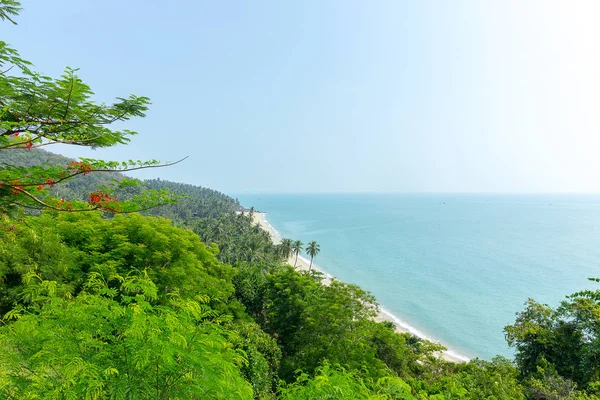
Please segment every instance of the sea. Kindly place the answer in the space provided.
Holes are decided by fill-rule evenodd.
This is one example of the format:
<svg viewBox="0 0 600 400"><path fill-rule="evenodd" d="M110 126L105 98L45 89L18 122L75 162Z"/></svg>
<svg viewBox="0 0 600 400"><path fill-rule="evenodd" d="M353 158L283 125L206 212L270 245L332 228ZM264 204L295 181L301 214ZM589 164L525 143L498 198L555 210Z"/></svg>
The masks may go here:
<svg viewBox="0 0 600 400"><path fill-rule="evenodd" d="M504 327L512 323L528 298L557 307L565 296L583 289L599 289L599 285L586 279L600 276L600 195L542 194L534 195L446 194L255 194L236 195L244 207L267 213L266 218L282 237L318 242L321 250L314 260L318 268L342 281L357 284L375 295L382 310L402 326L418 336L443 343L453 355L466 359L479 358L489 360L496 355L511 357L515 354L505 341Z"/></svg>

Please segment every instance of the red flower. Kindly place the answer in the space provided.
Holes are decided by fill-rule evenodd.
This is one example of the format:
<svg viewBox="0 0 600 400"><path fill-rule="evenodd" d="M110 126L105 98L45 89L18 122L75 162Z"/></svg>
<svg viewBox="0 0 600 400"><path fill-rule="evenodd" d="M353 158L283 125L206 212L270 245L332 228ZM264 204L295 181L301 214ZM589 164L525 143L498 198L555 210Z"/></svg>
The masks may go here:
<svg viewBox="0 0 600 400"><path fill-rule="evenodd" d="M101 196L97 193L93 192L95 193L90 193L90 202L93 203L99 203L101 200Z"/></svg>

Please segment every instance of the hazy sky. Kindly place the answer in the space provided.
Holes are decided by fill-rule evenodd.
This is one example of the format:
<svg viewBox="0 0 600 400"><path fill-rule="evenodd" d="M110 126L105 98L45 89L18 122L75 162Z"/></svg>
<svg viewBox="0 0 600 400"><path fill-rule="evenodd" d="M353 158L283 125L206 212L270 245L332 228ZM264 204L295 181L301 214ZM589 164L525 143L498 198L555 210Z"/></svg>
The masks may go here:
<svg viewBox="0 0 600 400"><path fill-rule="evenodd" d="M424 191L447 192L599 192L600 184L600 1L526 1L522 0L472 1L254 1L61 0L43 1L23 0L24 9L16 27L0 24L0 37L15 47L44 74L58 76L66 65L81 68L80 74L103 102L132 93L151 97L153 104L146 118L126 125L140 133L130 145L96 152L79 148L61 149L62 154L110 159L157 159L168 161L190 156L182 165L139 174L206 186L230 193L255 192L405 192Z"/></svg>

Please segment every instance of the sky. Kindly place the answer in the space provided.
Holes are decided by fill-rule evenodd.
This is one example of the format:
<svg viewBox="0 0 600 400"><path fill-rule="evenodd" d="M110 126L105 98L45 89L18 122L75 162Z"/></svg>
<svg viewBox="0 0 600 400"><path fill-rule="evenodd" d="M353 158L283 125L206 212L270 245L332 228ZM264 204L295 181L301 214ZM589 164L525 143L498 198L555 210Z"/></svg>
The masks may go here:
<svg viewBox="0 0 600 400"><path fill-rule="evenodd" d="M128 145L94 151L79 147L53 147L61 154L114 160L131 159L173 161L188 156L186 161L172 167L142 171L136 177L166 179L209 187L229 193L412 192L600 192L600 30L600 4L597 0L397 1L370 0L260 1L57 0L45 1L22 0L24 8L15 25L0 24L0 38L14 47L44 75L59 76L66 66L80 68L79 75L95 91L98 101L108 102L131 93L150 97L153 103L146 117L120 126L140 132Z"/></svg>

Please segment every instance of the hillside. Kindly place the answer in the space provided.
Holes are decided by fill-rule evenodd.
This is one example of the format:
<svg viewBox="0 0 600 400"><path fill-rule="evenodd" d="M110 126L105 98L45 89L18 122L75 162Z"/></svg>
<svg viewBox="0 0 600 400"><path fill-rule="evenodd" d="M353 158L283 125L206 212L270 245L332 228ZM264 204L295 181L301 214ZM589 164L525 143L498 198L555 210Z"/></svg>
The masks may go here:
<svg viewBox="0 0 600 400"><path fill-rule="evenodd" d="M207 188L155 179L146 181L140 188L130 188L117 194L121 197L127 198L144 190L168 190L174 194L184 196L175 204L165 205L148 211L147 215L163 216L178 221L189 220L194 217L215 217L223 213L237 211L240 207L239 202L220 192ZM102 173L96 174L80 175L66 181L62 184L52 187L49 193L54 196L88 201L89 193L100 187L109 186L116 180L122 179L125 175L118 173ZM19 167L69 165L73 160L64 156L40 149L25 150L16 148L9 151L0 152L0 163Z"/></svg>
<svg viewBox="0 0 600 400"><path fill-rule="evenodd" d="M467 364L450 364L434 356L440 347L407 334L396 334L391 324L372 321L378 307L375 299L359 287L335 281L329 286L320 285L321 275L297 271L283 264L290 250L273 244L266 232L252 222L252 213L240 214L238 201L211 189L159 180L148 180L144 187L169 190L185 197L177 203L154 208L141 215L119 215L107 219L96 213L62 213L53 211L15 221L4 219L0 230L3 239L0 251L0 312L13 321L0 330L0 343L10 351L0 357L3 366L0 388L7 398L46 393L47 388L62 387L62 393L90 393L84 385L96 385L103 396L112 393L117 399L121 390L134 390L144 399L155 389L166 398L353 399L447 399L594 398L594 386L589 375L571 375L576 381L561 376L569 365L547 363L527 370L525 354L532 347L522 347L518 367L510 360L499 358L490 361L474 360ZM71 160L45 151L0 151L1 163L24 166L52 163L68 164ZM57 192L85 199L96 185L104 185L121 175L90 174L54 188ZM127 361L118 356L118 346L129 346L140 360L137 369L127 371ZM172 379L179 371L189 374L191 386L177 383L155 386L151 382ZM526 346L520 320L507 330L513 343ZM88 338L78 352L72 352L77 343L68 338L69 330ZM97 334L82 328L101 329L105 320L118 327L117 331ZM587 394L574 390L576 383L591 382ZM153 363L159 366L157 372L146 377L142 371ZM48 362L60 366L60 375L44 370ZM144 323L136 322L134 309L144 308ZM208 343L195 341L194 335L212 333ZM73 384L60 384L62 374L72 374ZM18 365L28 365L29 372L19 379ZM42 376L43 386L33 386L34 376ZM86 361L74 370L69 366L76 360ZM48 332L60 332L61 339L48 336ZM118 371L103 377L101 371ZM101 354L94 349L103 342ZM551 397L534 397L545 392ZM150 342L141 339L151 334Z"/></svg>

